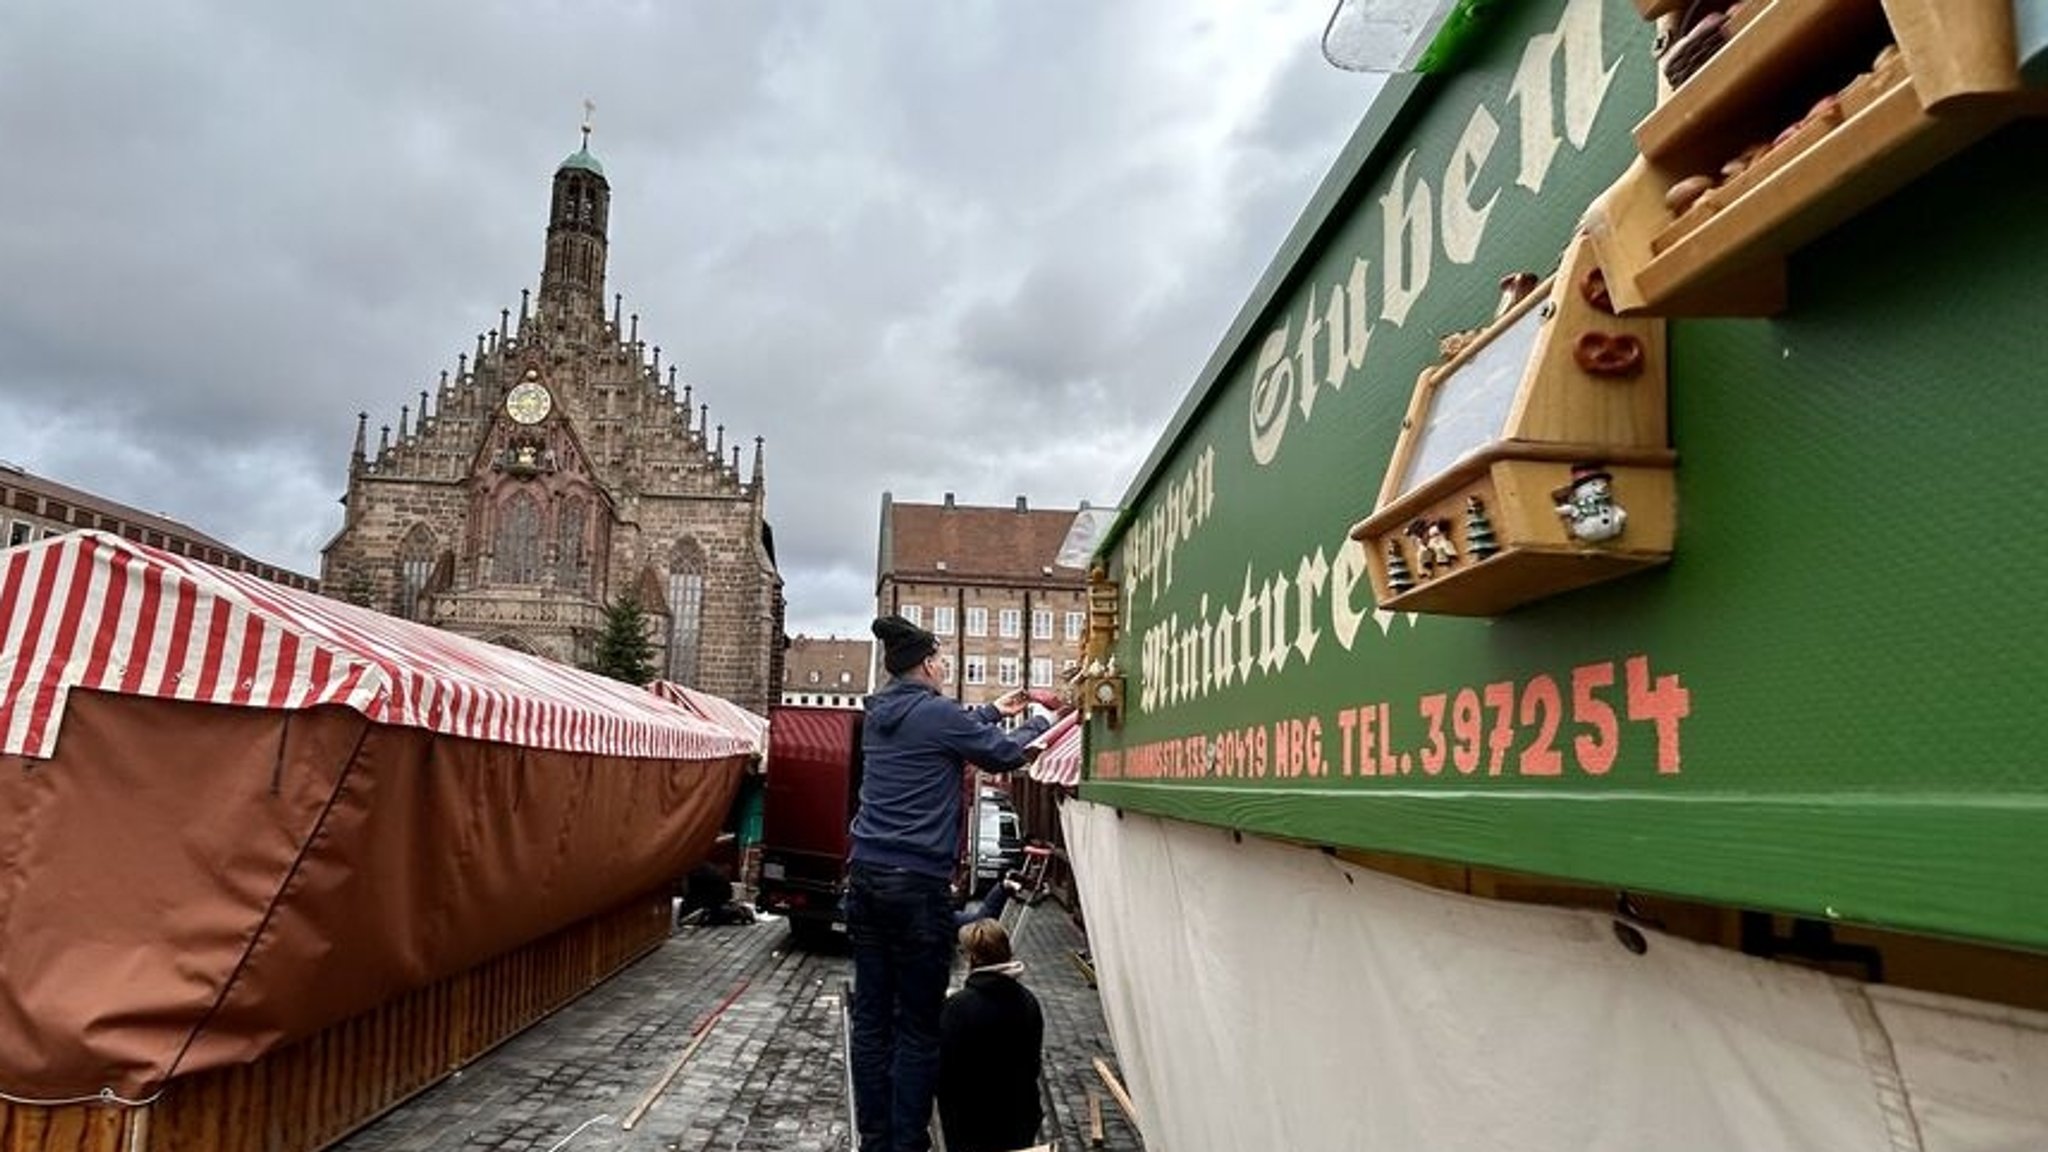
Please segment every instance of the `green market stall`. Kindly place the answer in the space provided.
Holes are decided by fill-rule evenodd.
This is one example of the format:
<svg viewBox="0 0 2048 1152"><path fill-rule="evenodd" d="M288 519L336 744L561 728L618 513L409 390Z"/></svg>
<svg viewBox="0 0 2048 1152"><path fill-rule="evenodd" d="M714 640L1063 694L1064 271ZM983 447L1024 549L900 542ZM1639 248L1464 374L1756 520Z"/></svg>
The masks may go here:
<svg viewBox="0 0 2048 1152"><path fill-rule="evenodd" d="M1521 1147L1675 1147L1844 1147L1933 1099L1955 1147L1988 1146L1990 1130L2048 1140L2048 1119L2016 1084L2042 1081L2048 934L2048 783L2035 733L2048 666L2044 369L2036 346L2048 236L2048 104L2021 79L2038 5L1865 0L1724 5L1537 0L1466 6L1461 50L1436 73L1393 75L1147 460L1098 556L1114 607L1097 611L1086 775L1066 817L1116 1038L1151 1138L1180 1147L1473 1147L1514 1132ZM1521 1077L1545 1093L1464 1107L1412 1080L1421 1031L1488 1032L1495 1043L1439 1052L1444 1092ZM1638 1054L1612 1073L1657 1095L1668 1131L1625 1109L1602 1128L1587 1035ZM1285 1032L1260 1090L1202 1054L1267 1052L1255 1027ZM1710 59L1672 67L1706 7L1727 25ZM1861 1069L1838 1084L1801 1080L1802 1052ZM1990 1080L1950 1075L1933 1050L1967 1051ZM1451 962L1430 943L1451 922L1475 950ZM1538 1019L1546 997L1602 1021ZM1789 1107L1810 1122L1753 1128L1756 1116ZM1812 1034L1759 1039L1807 1012ZM1458 962L1491 988L1443 984ZM1649 1040L1658 1027L1727 1044ZM1536 911L1474 894L1576 906ZM1388 1086L1351 1099L1337 1080Z"/></svg>

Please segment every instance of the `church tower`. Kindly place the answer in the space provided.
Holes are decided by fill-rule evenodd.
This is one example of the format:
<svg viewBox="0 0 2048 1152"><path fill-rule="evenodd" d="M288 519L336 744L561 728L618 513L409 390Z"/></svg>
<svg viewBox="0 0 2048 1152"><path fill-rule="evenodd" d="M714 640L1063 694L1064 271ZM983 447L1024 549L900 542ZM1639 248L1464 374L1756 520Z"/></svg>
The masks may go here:
<svg viewBox="0 0 2048 1152"><path fill-rule="evenodd" d="M647 615L660 677L703 689L761 712L779 691L783 597L765 513L765 455L758 437L750 473L695 391L640 333L639 314L625 315L621 298L605 299L611 188L584 125L582 144L552 174L538 300L523 290L516 317L509 308L417 399L370 446L367 417L359 418L350 458L344 525L322 553L326 589L365 606L574 664L592 660L609 605L633 598Z"/></svg>
<svg viewBox="0 0 2048 1152"><path fill-rule="evenodd" d="M542 313L599 320L603 319L610 189L601 164L588 150L590 127L584 125L582 146L562 162L555 172L539 298Z"/></svg>

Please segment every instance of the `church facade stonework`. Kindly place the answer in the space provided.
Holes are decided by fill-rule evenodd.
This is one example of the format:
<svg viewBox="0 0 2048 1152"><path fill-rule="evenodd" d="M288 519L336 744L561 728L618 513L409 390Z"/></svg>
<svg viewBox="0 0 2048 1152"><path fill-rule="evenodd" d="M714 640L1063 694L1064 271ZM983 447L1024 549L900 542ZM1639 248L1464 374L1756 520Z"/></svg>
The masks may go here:
<svg viewBox="0 0 2048 1152"><path fill-rule="evenodd" d="M610 188L586 141L554 174L540 292L523 292L516 319L509 309L418 405L402 409L395 439L387 426L372 451L361 416L350 461L344 526L323 551L323 589L338 598L579 666L593 659L608 605L631 595L647 614L657 673L762 712L779 691L784 600L765 512L765 448L758 437L745 475L740 452L686 384L679 397L673 365L664 378L660 347L645 345L616 295L606 316L605 279Z"/></svg>

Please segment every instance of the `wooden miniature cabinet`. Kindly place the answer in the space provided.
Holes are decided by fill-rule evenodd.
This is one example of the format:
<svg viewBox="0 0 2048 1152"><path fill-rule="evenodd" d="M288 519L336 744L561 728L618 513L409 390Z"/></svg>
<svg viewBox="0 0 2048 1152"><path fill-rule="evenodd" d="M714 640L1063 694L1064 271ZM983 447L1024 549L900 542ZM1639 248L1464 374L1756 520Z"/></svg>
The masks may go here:
<svg viewBox="0 0 2048 1152"><path fill-rule="evenodd" d="M1547 596L1625 575L1669 560L1675 533L1675 454L1669 449L1663 321L1614 315L1590 244L1582 237L1570 247L1560 270L1419 378L1373 514L1349 532L1365 546L1377 602L1385 610L1490 616Z"/></svg>
<svg viewBox="0 0 2048 1152"><path fill-rule="evenodd" d="M1121 587L1109 576L1106 565L1098 561L1091 566L1088 577L1088 632L1078 673L1080 706L1084 717L1103 715L1112 729L1120 728L1124 701L1125 679L1116 662L1114 648L1120 632Z"/></svg>
<svg viewBox="0 0 2048 1152"><path fill-rule="evenodd" d="M2041 99L2022 90L2012 0L1748 0L1726 23L1726 42L1668 94L1635 130L1640 158L1594 207L1587 220L1616 306L1624 315L1773 315L1786 307L1786 256L1902 186L2005 121L2041 109ZM1685 4L1672 0L1636 0L1644 15L1670 20Z"/></svg>

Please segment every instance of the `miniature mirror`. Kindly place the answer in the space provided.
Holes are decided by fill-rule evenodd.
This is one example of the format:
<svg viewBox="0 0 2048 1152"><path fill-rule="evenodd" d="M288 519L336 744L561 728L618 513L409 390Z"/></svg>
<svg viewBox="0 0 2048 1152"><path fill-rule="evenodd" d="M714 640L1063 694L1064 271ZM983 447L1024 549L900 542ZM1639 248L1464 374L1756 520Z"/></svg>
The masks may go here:
<svg viewBox="0 0 2048 1152"><path fill-rule="evenodd" d="M1542 309L1533 306L1544 294L1532 293L1520 315L1457 364L1437 376L1431 384L1427 415L1417 431L1395 496L1408 493L1424 480L1444 472L1463 457L1501 438L1520 384L1544 320Z"/></svg>

